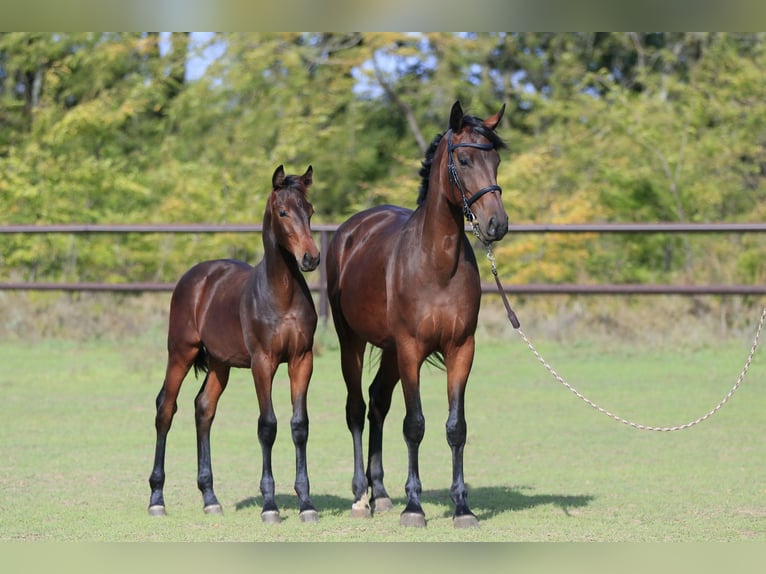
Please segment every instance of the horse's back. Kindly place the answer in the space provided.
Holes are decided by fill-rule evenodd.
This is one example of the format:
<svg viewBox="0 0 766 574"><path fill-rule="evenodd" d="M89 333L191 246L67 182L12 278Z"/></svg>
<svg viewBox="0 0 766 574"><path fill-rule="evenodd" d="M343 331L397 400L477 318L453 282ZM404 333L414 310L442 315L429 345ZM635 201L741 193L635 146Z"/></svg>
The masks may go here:
<svg viewBox="0 0 766 574"><path fill-rule="evenodd" d="M387 205L373 208L357 213L339 226L328 248L326 257L328 292L336 323L340 320L371 342L380 346L388 335L385 327L387 298L386 287L386 273L390 258L402 229L413 211L400 207Z"/></svg>
<svg viewBox="0 0 766 574"><path fill-rule="evenodd" d="M378 261L390 253L398 233L413 211L401 207L385 205L369 209L355 214L339 226L328 248L327 259L328 272L338 273L343 271L347 264L349 258L356 258L366 261L370 261L370 266L374 265L373 260Z"/></svg>
<svg viewBox="0 0 766 574"><path fill-rule="evenodd" d="M190 342L202 340L206 324L212 319L217 322L226 321L240 331L238 318L240 297L245 284L253 268L245 262L225 259L205 261L197 264L184 273L175 286L171 299L169 323L169 339L184 339Z"/></svg>

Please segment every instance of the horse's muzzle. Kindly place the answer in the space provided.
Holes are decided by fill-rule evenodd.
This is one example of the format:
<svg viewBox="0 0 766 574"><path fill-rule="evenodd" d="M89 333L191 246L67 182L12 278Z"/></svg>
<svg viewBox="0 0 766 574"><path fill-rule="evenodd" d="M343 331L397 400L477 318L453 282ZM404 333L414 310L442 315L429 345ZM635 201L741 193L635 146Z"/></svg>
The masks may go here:
<svg viewBox="0 0 766 574"><path fill-rule="evenodd" d="M485 241L489 243L490 242L498 241L504 237L508 230L508 220L507 216L499 217L492 216L487 223L486 227L483 229L480 228L481 233Z"/></svg>
<svg viewBox="0 0 766 574"><path fill-rule="evenodd" d="M318 266L320 262L320 254L313 255L307 252L303 256L300 265L301 271L305 272L309 272L315 270Z"/></svg>

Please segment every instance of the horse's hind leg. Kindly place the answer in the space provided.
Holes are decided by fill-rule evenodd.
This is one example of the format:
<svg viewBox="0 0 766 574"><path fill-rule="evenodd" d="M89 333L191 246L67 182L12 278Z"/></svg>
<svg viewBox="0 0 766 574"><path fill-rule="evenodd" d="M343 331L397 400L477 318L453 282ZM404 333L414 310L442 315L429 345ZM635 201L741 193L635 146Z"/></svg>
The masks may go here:
<svg viewBox="0 0 766 574"><path fill-rule="evenodd" d="M396 351L386 350L382 354L378 371L369 389L369 401L368 418L370 422L367 477L371 488L371 505L376 513L388 511L394 507L383 483L384 474L382 458L383 432L384 421L390 409L393 391L399 379Z"/></svg>
<svg viewBox="0 0 766 574"><path fill-rule="evenodd" d="M200 390L195 399L195 418L197 437L198 473L197 481L198 487L202 494L205 514L219 514L223 511L213 489L213 478L210 447L210 431L220 397L226 387L229 376L229 367L211 360L210 369Z"/></svg>
<svg viewBox="0 0 766 574"><path fill-rule="evenodd" d="M309 422L307 410L307 395L309 383L313 369L313 354L309 352L289 363L288 370L291 386L291 399L293 410L291 421L291 430L296 456L296 474L294 487L299 499L299 515L302 522L314 522L318 520L318 514L310 498L310 488L307 467L307 458L306 454L309 429Z"/></svg>
<svg viewBox="0 0 766 574"><path fill-rule="evenodd" d="M148 509L149 515L166 515L163 491L165 480L165 472L164 467L167 436L171 427L173 417L177 410L177 398L183 380L191 367L198 349L191 348L188 352L170 352L163 385L156 399L156 416L155 420L156 438L154 464L149 480L151 490L150 501Z"/></svg>
<svg viewBox="0 0 766 574"><path fill-rule="evenodd" d="M352 335L341 336L342 331L338 329L341 351L341 364L343 376L347 389L346 412L346 422L352 437L354 457L354 469L352 481L352 490L354 497L350 516L357 517L371 517L371 512L368 501L368 481L364 468L364 460L362 438L365 421L366 405L363 397L361 384L363 360L365 342Z"/></svg>

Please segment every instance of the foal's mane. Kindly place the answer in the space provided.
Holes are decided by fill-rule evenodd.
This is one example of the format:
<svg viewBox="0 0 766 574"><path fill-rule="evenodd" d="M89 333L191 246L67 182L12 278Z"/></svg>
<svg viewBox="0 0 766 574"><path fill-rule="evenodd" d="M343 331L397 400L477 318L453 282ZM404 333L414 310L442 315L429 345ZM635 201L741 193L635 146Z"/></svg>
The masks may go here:
<svg viewBox="0 0 766 574"><path fill-rule="evenodd" d="M308 191L301 183L301 175L286 175L279 189L294 189L302 192L304 196L308 196Z"/></svg>
<svg viewBox="0 0 766 574"><path fill-rule="evenodd" d="M421 181L417 203L418 206L424 203L427 196L431 168L436 151L441 140L447 132L445 131L435 136L426 152L419 171ZM463 126L468 125L473 133L483 136L493 145L495 149L504 149L508 146L495 132L484 125L483 120L474 116L465 115L463 118Z"/></svg>

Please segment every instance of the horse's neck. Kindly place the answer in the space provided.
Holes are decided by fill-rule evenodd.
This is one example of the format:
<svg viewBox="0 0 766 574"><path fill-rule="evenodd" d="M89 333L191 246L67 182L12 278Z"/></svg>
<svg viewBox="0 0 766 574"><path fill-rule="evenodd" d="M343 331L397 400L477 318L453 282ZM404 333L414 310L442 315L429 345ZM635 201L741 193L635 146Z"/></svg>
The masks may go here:
<svg viewBox="0 0 766 574"><path fill-rule="evenodd" d="M263 233L264 256L262 264L263 275L262 279L272 293L272 297L276 300L283 300L288 302L291 300L298 281L298 277L302 277L295 262L288 259L291 255L279 247L271 230L264 226Z"/></svg>
<svg viewBox="0 0 766 574"><path fill-rule="evenodd" d="M428 191L425 202L418 210L418 214L421 231L421 243L426 264L430 265L438 272L443 272L449 275L454 274L463 257L464 243L464 225L462 212L447 201L447 195L455 192L449 188L450 184L446 170L439 170L431 174ZM434 164L434 169L440 167Z"/></svg>

